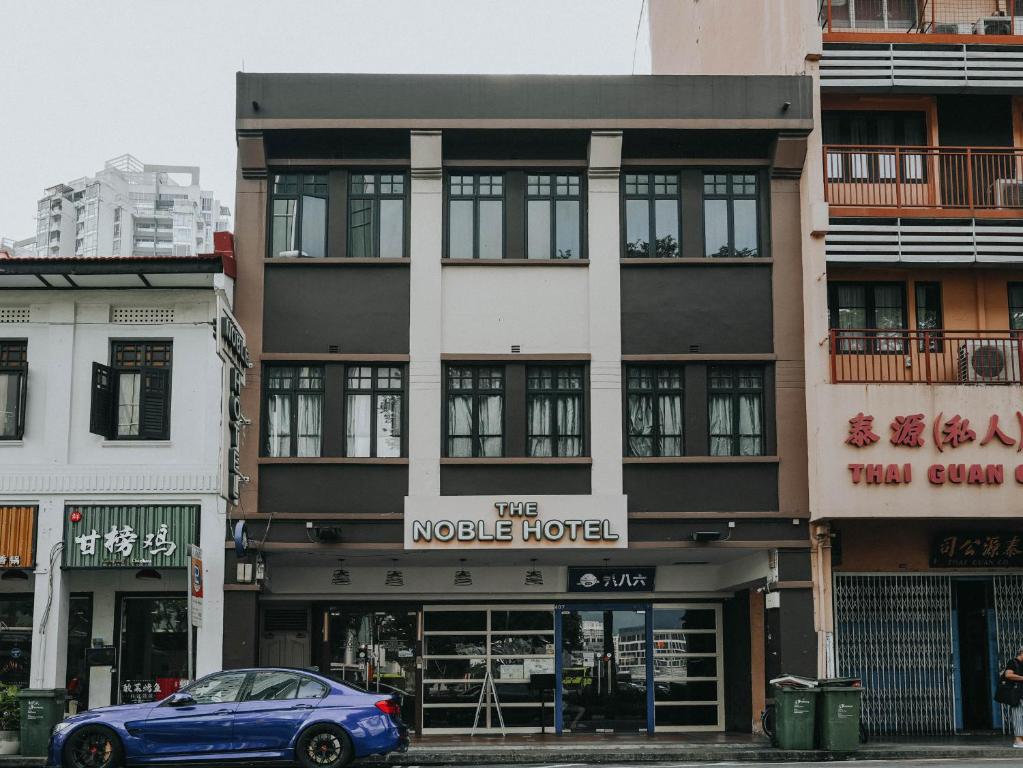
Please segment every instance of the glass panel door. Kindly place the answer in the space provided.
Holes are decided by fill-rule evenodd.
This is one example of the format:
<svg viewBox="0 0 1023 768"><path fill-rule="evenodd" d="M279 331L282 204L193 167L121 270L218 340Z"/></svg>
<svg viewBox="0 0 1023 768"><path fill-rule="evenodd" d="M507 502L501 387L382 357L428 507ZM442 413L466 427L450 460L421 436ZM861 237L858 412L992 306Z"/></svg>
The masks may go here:
<svg viewBox="0 0 1023 768"><path fill-rule="evenodd" d="M658 731L723 730L721 606L712 604L654 606L653 618L655 726Z"/></svg>
<svg viewBox="0 0 1023 768"><path fill-rule="evenodd" d="M627 732L646 731L648 726L647 713L648 692L647 671L648 646L647 615L646 610L622 609L595 610L575 608L561 611L561 647L562 727L564 732Z"/></svg>
<svg viewBox="0 0 1023 768"><path fill-rule="evenodd" d="M337 608L328 609L330 648L330 673L375 693L395 693L401 698L401 715L404 722L414 729L417 719L416 664L416 645L418 634L418 610L400 609L384 610Z"/></svg>
<svg viewBox="0 0 1023 768"><path fill-rule="evenodd" d="M122 597L120 609L120 630L118 658L118 703L136 703L159 700L176 691L187 677L187 599L174 597L126 597Z"/></svg>

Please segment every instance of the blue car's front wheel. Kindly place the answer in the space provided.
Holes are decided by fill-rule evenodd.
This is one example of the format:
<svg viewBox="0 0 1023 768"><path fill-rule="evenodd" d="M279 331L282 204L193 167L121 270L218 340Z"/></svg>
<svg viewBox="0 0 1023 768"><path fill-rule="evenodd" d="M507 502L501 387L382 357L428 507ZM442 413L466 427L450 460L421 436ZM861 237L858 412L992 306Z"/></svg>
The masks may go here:
<svg viewBox="0 0 1023 768"><path fill-rule="evenodd" d="M63 768L117 768L123 764L123 756L120 743L116 735L108 729L100 726L84 726L70 735L63 748Z"/></svg>
<svg viewBox="0 0 1023 768"><path fill-rule="evenodd" d="M296 748L296 759L301 768L342 768L350 763L355 755L351 740L341 727L328 724L320 724L311 727L300 736Z"/></svg>

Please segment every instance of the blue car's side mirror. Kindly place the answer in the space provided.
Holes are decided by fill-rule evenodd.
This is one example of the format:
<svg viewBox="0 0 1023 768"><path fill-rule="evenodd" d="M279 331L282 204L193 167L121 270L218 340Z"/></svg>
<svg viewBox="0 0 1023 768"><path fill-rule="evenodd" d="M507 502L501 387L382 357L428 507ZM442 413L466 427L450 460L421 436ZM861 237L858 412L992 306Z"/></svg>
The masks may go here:
<svg viewBox="0 0 1023 768"><path fill-rule="evenodd" d="M196 701L192 695L186 692L177 692L172 694L165 700L165 704L169 706L176 707L182 706L195 705Z"/></svg>

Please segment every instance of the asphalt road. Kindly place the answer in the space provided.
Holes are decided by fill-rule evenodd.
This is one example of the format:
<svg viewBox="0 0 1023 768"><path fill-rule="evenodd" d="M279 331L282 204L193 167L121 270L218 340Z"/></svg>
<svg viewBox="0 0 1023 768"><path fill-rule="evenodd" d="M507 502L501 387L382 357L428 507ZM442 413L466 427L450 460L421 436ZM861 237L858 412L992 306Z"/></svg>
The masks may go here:
<svg viewBox="0 0 1023 768"><path fill-rule="evenodd" d="M572 763L568 762L523 764L489 764L485 766L474 763L471 768L592 768L655 768L751 768L755 766L769 766L773 768L839 768L843 766L870 768L965 768L975 766L982 768L1023 768L1023 755L1018 759L988 759L966 758L958 760L871 760L836 762L757 763L751 762L660 762L599 763ZM406 768L419 768L419 766L411 765Z"/></svg>

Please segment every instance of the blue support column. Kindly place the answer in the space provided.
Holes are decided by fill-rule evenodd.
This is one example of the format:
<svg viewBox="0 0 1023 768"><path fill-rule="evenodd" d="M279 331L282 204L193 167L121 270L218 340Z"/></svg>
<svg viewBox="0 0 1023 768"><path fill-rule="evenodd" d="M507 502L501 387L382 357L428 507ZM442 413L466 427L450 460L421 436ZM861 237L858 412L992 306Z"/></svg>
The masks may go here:
<svg viewBox="0 0 1023 768"><path fill-rule="evenodd" d="M647 716L647 733L652 736L655 731L654 669L654 641L653 606L649 604L644 608L646 632L646 666Z"/></svg>
<svg viewBox="0 0 1023 768"><path fill-rule="evenodd" d="M558 736L563 734L563 663L562 640L563 628L562 624L563 606L555 605L554 635L555 657L555 673L556 677L554 694L555 698L554 705L555 719L554 717L555 732Z"/></svg>

